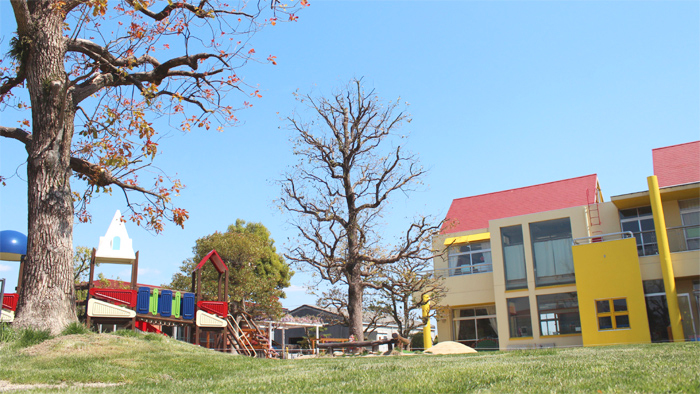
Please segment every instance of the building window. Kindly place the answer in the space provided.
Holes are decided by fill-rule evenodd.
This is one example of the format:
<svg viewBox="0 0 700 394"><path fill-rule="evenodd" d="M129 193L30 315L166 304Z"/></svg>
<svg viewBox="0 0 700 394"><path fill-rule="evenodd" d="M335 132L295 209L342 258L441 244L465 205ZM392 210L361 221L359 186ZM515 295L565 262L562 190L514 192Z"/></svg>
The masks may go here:
<svg viewBox="0 0 700 394"><path fill-rule="evenodd" d="M696 250L700 249L700 201L699 197L694 199L679 201L679 205L683 227L683 231L687 250Z"/></svg>
<svg viewBox="0 0 700 394"><path fill-rule="evenodd" d="M498 333L495 305L488 305L480 307L457 309L453 310L454 340L464 343L469 346L474 347L479 340L486 339L494 339L497 343Z"/></svg>
<svg viewBox="0 0 700 394"><path fill-rule="evenodd" d="M630 329L629 313L628 312L626 298L620 298L618 299L613 299L599 300L595 301L598 321L599 326L599 330L605 330Z"/></svg>
<svg viewBox="0 0 700 394"><path fill-rule="evenodd" d="M475 274L479 273L492 272L492 266L490 246L490 241L478 242L473 243L456 245L449 248L449 276Z"/></svg>
<svg viewBox="0 0 700 394"><path fill-rule="evenodd" d="M622 231L629 231L633 233L636 239L639 256L658 255L658 249L652 211L650 206L644 207L620 210L620 219Z"/></svg>
<svg viewBox="0 0 700 394"><path fill-rule="evenodd" d="M572 253L572 232L569 218L563 218L554 220L532 223L529 224L534 259L535 271L535 281L537 286L542 286L573 283L575 282L573 258Z"/></svg>
<svg viewBox="0 0 700 394"><path fill-rule="evenodd" d="M505 276L506 290L521 289L527 288L527 280L525 259L522 226L520 225L501 228L501 234L503 249L504 268Z"/></svg>
<svg viewBox="0 0 700 394"><path fill-rule="evenodd" d="M519 297L515 298L507 299L509 322L510 338L528 337L532 337L532 332L531 317L529 299L528 297Z"/></svg>
<svg viewBox="0 0 700 394"><path fill-rule="evenodd" d="M540 332L541 336L554 335L577 334L581 333L581 328L577 296L576 292L537 296L540 326Z"/></svg>

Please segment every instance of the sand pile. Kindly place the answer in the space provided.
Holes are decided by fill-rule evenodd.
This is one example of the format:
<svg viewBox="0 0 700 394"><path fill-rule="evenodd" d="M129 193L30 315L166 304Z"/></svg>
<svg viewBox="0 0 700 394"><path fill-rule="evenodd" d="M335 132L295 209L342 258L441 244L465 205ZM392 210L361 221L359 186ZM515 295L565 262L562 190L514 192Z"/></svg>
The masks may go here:
<svg viewBox="0 0 700 394"><path fill-rule="evenodd" d="M457 342L451 341L447 341L443 342L440 342L429 349L425 350L424 353L429 354L441 355L450 354L460 354L477 353L477 351L472 348Z"/></svg>

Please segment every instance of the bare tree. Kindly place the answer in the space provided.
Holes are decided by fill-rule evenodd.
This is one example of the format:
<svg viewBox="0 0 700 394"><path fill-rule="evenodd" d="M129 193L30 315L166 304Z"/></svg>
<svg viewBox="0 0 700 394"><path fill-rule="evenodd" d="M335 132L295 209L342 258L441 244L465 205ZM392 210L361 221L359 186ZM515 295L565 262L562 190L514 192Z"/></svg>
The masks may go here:
<svg viewBox="0 0 700 394"><path fill-rule="evenodd" d="M317 302L318 306L328 309L336 314L339 317L334 321L326 321L326 323L343 325L350 328L350 317L348 311L348 299L347 292L339 287L332 287L329 291L323 292ZM383 318L387 316L384 311L375 300L372 294L364 294L363 299L363 335L369 335L375 332Z"/></svg>
<svg viewBox="0 0 700 394"><path fill-rule="evenodd" d="M397 192L409 192L416 186L424 172L414 155L404 153L400 146L392 146L390 142L394 133L408 117L397 100L384 106L372 91L365 92L361 80L354 80L342 91L329 98L315 98L310 95L297 97L315 113L316 120L307 123L294 115L288 118L294 137L296 155L300 156L300 161L281 181L282 190L281 207L295 216L293 224L299 233L299 244L286 255L289 260L311 268L323 279L333 284L340 282L347 285L348 309L350 334L363 341L362 317L363 295L365 288L377 286L371 279L384 267L406 258L429 260L430 238L440 228L425 217L416 218L392 246L384 245L378 220L390 197Z"/></svg>
<svg viewBox="0 0 700 394"><path fill-rule="evenodd" d="M431 266L430 262L422 259L405 259L391 265L382 270L377 281L378 289L378 305L384 313L390 317L397 325L399 334L404 337L409 337L412 331L428 323L428 319L435 316L436 310L432 309L427 317L422 316L422 307L427 304L436 305L447 294L443 278L437 277L430 270Z"/></svg>

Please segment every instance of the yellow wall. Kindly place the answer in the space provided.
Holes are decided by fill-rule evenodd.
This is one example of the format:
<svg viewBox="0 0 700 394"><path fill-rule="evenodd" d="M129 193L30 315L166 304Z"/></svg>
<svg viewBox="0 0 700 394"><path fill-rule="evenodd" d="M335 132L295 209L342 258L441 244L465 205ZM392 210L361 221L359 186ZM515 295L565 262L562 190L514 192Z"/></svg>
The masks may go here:
<svg viewBox="0 0 700 394"><path fill-rule="evenodd" d="M573 253L578 295L579 309L584 346L591 346L624 343L647 343L651 341L650 335L638 256L634 238L617 240L573 246ZM608 330L599 330L595 300L613 299L626 297L630 323L630 329Z"/></svg>

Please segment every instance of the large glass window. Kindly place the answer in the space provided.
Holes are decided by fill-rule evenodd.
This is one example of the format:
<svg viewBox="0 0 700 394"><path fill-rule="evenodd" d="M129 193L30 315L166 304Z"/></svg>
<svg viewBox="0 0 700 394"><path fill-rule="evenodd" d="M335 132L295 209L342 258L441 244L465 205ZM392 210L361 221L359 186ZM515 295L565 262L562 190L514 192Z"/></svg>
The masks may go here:
<svg viewBox="0 0 700 394"><path fill-rule="evenodd" d="M540 222L530 223L530 234L532 242L535 270L535 281L537 286L542 286L573 283L575 282L573 258L572 253L572 232L569 218L558 219Z"/></svg>
<svg viewBox="0 0 700 394"><path fill-rule="evenodd" d="M577 296L576 292L537 296L540 327L540 334L544 336L549 335L553 335L576 334L581 333L581 328Z"/></svg>
<svg viewBox="0 0 700 394"><path fill-rule="evenodd" d="M521 225L507 227L501 228L501 234L503 249L506 290L521 289L527 288L527 281L525 259L523 240L523 234Z"/></svg>
<svg viewBox="0 0 700 394"><path fill-rule="evenodd" d="M679 201L679 206L682 220L684 236L687 250L696 250L700 249L700 199L696 198L694 199Z"/></svg>
<svg viewBox="0 0 700 394"><path fill-rule="evenodd" d="M622 231L630 231L635 235L638 251L638 255L643 256L658 255L658 248L655 231L652 211L650 206L636 208L620 210L620 219Z"/></svg>
<svg viewBox="0 0 700 394"><path fill-rule="evenodd" d="M474 274L488 272L492 272L492 263L491 258L490 241L478 242L466 244L455 245L449 248L448 256L449 262L449 276Z"/></svg>
<svg viewBox="0 0 700 394"><path fill-rule="evenodd" d="M484 339L493 339L497 344L498 332L495 305L488 305L480 307L457 309L453 310L454 340L465 344L475 348L477 342Z"/></svg>
<svg viewBox="0 0 700 394"><path fill-rule="evenodd" d="M507 299L509 322L510 338L527 337L533 337L532 330L530 306L528 297L519 297L517 298Z"/></svg>

